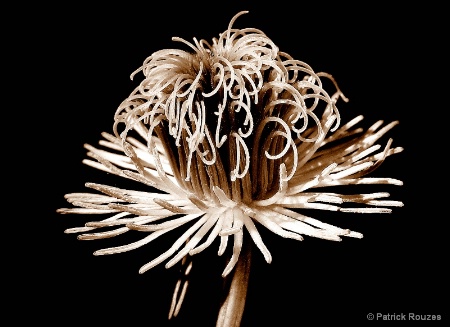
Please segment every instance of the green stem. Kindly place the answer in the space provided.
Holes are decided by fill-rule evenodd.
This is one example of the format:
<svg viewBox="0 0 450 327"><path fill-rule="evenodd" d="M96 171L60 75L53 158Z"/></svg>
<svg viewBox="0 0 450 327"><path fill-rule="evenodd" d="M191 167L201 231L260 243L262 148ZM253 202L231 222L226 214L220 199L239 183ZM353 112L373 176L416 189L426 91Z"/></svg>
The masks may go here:
<svg viewBox="0 0 450 327"><path fill-rule="evenodd" d="M251 263L251 242L244 242L243 252L240 256L233 273L227 296L221 306L218 316L216 327L239 327L242 319L246 299Z"/></svg>

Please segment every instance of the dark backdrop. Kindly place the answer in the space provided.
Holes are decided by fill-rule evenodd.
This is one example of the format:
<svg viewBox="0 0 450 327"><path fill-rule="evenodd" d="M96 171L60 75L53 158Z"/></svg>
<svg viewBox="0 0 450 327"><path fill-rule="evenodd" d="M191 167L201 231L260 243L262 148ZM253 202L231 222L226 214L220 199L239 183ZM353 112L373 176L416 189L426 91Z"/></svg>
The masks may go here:
<svg viewBox="0 0 450 327"><path fill-rule="evenodd" d="M432 193L427 184L430 175L438 176L438 170L432 170L429 159L430 149L424 139L433 136L429 109L422 94L426 72L417 55L430 41L419 33L421 15L374 4L328 7L325 3L279 2L236 5L232 2L182 5L165 2L156 5L125 2L120 5L101 7L67 5L40 10L47 12L29 30L38 44L31 51L38 70L29 73L28 83L40 89L38 103L32 106L33 116L42 121L39 128L38 151L34 158L43 165L33 169L38 204L32 212L25 210L37 229L32 231L38 240L26 244L27 267L25 281L31 283L19 293L18 305L38 309L34 320L58 325L99 323L103 326L120 322L128 326L214 326L222 282L220 274L225 264L216 255L218 242L195 257L192 280L185 303L178 318L168 323L167 314L177 274L177 268L166 270L162 264L142 275L138 275L138 268L163 252L176 238L169 236L136 251L104 257L94 257L91 252L104 247L121 244L116 240L78 241L74 235L64 234L64 229L83 225L90 217L56 214L56 208L65 207L64 193L85 191L84 182L119 184L118 180L80 163L85 157L84 142L96 145L103 131L111 131L115 109L140 81L141 74L132 82L128 76L154 51L180 46L171 40L172 36L210 40L226 29L232 16L242 9L251 11L235 22L237 28L252 27L261 29L284 51L312 66L316 72L323 71L333 74L350 103L340 102L339 108L344 120L363 113L363 125L368 126L380 119L401 121L389 134L394 140L393 146L404 146L405 152L388 158L375 174L404 180L404 187L380 187L405 204L404 208L395 208L391 215L336 215L320 212L314 217L364 233L364 239L345 239L339 243L305 237L303 242L283 239L259 228L273 256L273 264L267 265L258 251L254 252L248 295L242 326L293 326L330 323L367 323L367 314L436 314L448 320L448 311L442 303L448 283L444 278L445 260L443 229L437 228L439 216L429 200ZM39 33L33 33L33 27L39 27Z"/></svg>

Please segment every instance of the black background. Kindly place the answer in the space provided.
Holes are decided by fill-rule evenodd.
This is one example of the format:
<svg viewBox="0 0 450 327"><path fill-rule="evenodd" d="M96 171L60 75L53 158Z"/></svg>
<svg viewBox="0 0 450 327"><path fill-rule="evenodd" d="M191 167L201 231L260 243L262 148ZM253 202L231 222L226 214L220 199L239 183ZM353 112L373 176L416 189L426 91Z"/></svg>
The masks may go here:
<svg viewBox="0 0 450 327"><path fill-rule="evenodd" d="M405 151L387 159L374 175L404 180L404 186L382 186L377 190L390 192L393 199L404 201L404 208L395 208L391 215L366 215L313 213L316 218L363 233L364 239L345 239L339 243L305 237L303 242L284 239L259 228L274 260L269 266L258 251L254 251L247 301L242 326L294 326L329 323L350 323L365 324L369 313L392 314L396 313L435 314L448 321L448 308L444 306L448 288L444 231L439 222L447 217L439 208L429 179L439 178L439 169L431 164L439 159L427 141L434 136L430 109L425 95L427 71L420 54L431 45L428 35L420 32L425 13L413 8L399 10L373 2L364 5L328 7L325 3L281 2L236 5L232 2L177 4L168 1L157 4L128 2L100 7L67 5L40 9L21 42L27 44L23 92L33 88L40 91L27 107L31 124L27 131L27 143L23 150L34 154L26 163L27 178L20 185L20 191L34 192L28 207L24 202L17 208L27 223L24 227L32 236L22 238L24 246L17 256L23 274L12 305L33 313L33 321L45 324L121 325L132 326L214 326L221 294L223 261L216 256L218 242L195 257L188 294L179 316L170 322L167 317L172 292L177 276L177 267L166 270L162 264L142 275L138 275L139 268L163 252L176 238L175 234L132 252L101 257L91 255L96 249L123 244L125 238L97 241L78 241L75 235L64 234L64 229L83 225L90 217L57 214L56 209L67 206L63 194L85 191L84 182L97 182L120 186L122 181L81 164L85 156L84 143L96 145L103 131L111 131L115 109L131 92L140 80L141 74L132 82L129 77L152 52L165 48L185 48L170 39L174 36L210 40L226 29L232 16L241 10L250 10L234 23L237 28L255 27L265 32L281 50L309 64L316 72L324 71L333 75L350 102L338 106L344 121L363 113L366 127L378 120L401 122L388 135L394 139L393 146L403 146Z"/></svg>

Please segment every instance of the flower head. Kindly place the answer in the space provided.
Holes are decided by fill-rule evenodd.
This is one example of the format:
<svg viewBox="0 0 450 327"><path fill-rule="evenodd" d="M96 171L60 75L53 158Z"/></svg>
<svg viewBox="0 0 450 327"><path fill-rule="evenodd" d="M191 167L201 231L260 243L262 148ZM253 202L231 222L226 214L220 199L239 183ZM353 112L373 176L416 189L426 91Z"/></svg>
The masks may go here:
<svg viewBox="0 0 450 327"><path fill-rule="evenodd" d="M188 47L189 51L174 49L159 50L148 57L140 68L132 74L143 73L144 78L137 88L119 106L114 117L113 134L103 133L102 149L87 145L89 159L83 162L93 167L149 186L148 192L131 190L91 183L85 185L95 193L74 193L66 195L67 200L76 207L59 209L61 213L108 215L104 219L87 223L84 227L67 229L66 233L81 233L78 239L97 239L111 237L133 230L142 232L143 237L134 243L98 250L95 255L119 253L138 248L177 228L184 228L184 232L169 249L139 268L140 274L165 261L167 269L188 256L195 255L211 245L216 238L220 238L218 254L222 255L232 239L232 255L223 272L224 277L231 272L238 261L246 231L267 262L271 263L272 257L258 230L262 226L283 237L302 240L304 235L330 240L340 240L342 236L362 238L360 233L321 222L302 213L302 209L311 209L357 213L389 213L390 207L403 206L400 201L387 200L389 193L352 194L327 192L327 187L355 184L403 184L397 179L366 177L388 157L403 150L399 147L392 148L392 139L383 148L376 142L395 125L397 121L384 125L381 120L366 130L355 126L364 118L360 115L342 126L336 104L339 99L347 101L330 74L314 72L310 66L281 51L262 31L253 28L237 29L233 27L236 18L246 12L239 12L231 21L227 29L211 42L194 39L192 43L180 38L173 38ZM330 95L324 88L323 79L332 81L336 90Z"/></svg>

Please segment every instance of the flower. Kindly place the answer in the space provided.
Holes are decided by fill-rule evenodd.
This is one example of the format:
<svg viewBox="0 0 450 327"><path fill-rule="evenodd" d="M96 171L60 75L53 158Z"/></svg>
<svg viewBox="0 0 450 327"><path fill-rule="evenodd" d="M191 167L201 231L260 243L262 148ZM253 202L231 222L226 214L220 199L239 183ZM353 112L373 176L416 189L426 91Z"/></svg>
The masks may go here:
<svg viewBox="0 0 450 327"><path fill-rule="evenodd" d="M343 125L336 104L339 99L347 100L330 74L315 73L309 65L281 51L262 31L253 28L237 29L232 25L244 10L233 17L227 29L210 43L194 38L194 43L173 37L191 50L165 49L153 53L131 77L142 71L145 78L115 112L113 133L102 133L101 149L86 144L90 159L83 162L97 169L148 185L149 191L136 191L100 184L86 183L95 193L70 193L65 198L75 207L58 209L59 213L109 215L106 219L88 222L85 226L67 229L66 233L82 233L77 237L82 240L108 238L133 230L143 232L143 238L132 243L95 251L96 255L114 254L138 248L177 228L185 228L184 232L169 249L140 268L140 274L164 262L167 269L209 247L217 237L221 239L217 255L223 255L232 237L232 255L223 272L223 276L229 275L238 262L246 231L267 262L271 263L272 257L258 230L262 226L282 237L303 240L303 235L337 241L343 236L361 238L362 234L319 221L302 213L302 209L310 209L358 213L390 213L393 207L403 206L401 202L387 199L390 195L385 192L358 194L327 192L326 187L368 184L386 184L403 185L398 179L366 177L388 157L402 151L401 147L394 147L390 138L384 148L375 143L399 122L395 121L385 125L380 120L366 130L355 127L364 117L360 115ZM325 91L322 79L329 79L337 90L331 95Z"/></svg>

